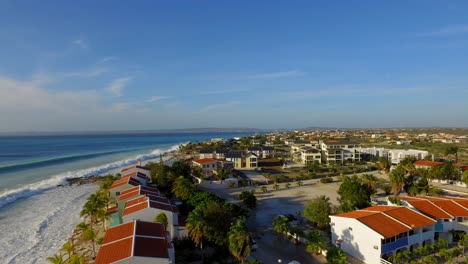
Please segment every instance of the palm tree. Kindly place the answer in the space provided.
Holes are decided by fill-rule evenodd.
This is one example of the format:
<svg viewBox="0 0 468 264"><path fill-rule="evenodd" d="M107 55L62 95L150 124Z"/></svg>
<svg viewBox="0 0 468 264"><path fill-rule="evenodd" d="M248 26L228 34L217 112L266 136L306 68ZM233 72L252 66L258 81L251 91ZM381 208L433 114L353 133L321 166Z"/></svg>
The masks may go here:
<svg viewBox="0 0 468 264"><path fill-rule="evenodd" d="M422 258L423 263L430 264L436 264L438 263L436 258L433 256L426 256Z"/></svg>
<svg viewBox="0 0 468 264"><path fill-rule="evenodd" d="M77 255L72 255L67 262L67 264L86 264L86 260L85 257Z"/></svg>
<svg viewBox="0 0 468 264"><path fill-rule="evenodd" d="M461 246L463 250L463 255L465 255L465 247L468 246L468 236L467 234L463 234L460 238L458 242L458 246Z"/></svg>
<svg viewBox="0 0 468 264"><path fill-rule="evenodd" d="M324 239L320 232L321 231L313 230L312 230L307 234L306 239L307 239L306 246L307 250L312 252L315 253L319 253L326 248Z"/></svg>
<svg viewBox="0 0 468 264"><path fill-rule="evenodd" d="M159 214L155 216L154 221L155 222L159 222L163 224L165 228L166 227L167 229L168 223L168 219L166 214L162 212L160 213Z"/></svg>
<svg viewBox="0 0 468 264"><path fill-rule="evenodd" d="M455 158L455 163L458 163L458 154L459 148L456 146L452 146L448 147L445 151L445 155L447 156L453 154L454 154Z"/></svg>
<svg viewBox="0 0 468 264"><path fill-rule="evenodd" d="M95 246L95 242L97 237L97 232L91 227L90 227L83 231L82 237L84 241L90 241L92 242L94 257L96 256Z"/></svg>
<svg viewBox="0 0 468 264"><path fill-rule="evenodd" d="M443 258L450 263L452 263L453 257L451 253L451 252L446 249L442 248L438 253L439 257Z"/></svg>
<svg viewBox="0 0 468 264"><path fill-rule="evenodd" d="M290 230L289 219L285 216L276 216L273 220L273 229L277 232L282 234L287 232Z"/></svg>
<svg viewBox="0 0 468 264"><path fill-rule="evenodd" d="M189 179L185 178L182 175L175 180L173 185L172 192L179 198L183 200L188 200L194 192L195 190L195 186L191 183Z"/></svg>
<svg viewBox="0 0 468 264"><path fill-rule="evenodd" d="M252 245L252 238L250 234L247 230L245 222L245 218L238 218L236 222L233 226L232 225L228 234L228 240L229 250L232 255L237 259L243 263L250 254Z"/></svg>
<svg viewBox="0 0 468 264"><path fill-rule="evenodd" d="M395 197L399 194L403 186L404 186L406 170L401 166L399 165L389 173L389 178L392 185L392 189Z"/></svg>
<svg viewBox="0 0 468 264"><path fill-rule="evenodd" d="M227 172L223 169L219 169L219 171L218 169L215 175L216 178L222 182L223 181L229 176Z"/></svg>
<svg viewBox="0 0 468 264"><path fill-rule="evenodd" d="M66 252L67 254L67 259L69 259L71 255L75 253L74 250L75 250L73 245L71 241L67 241L62 247L62 250Z"/></svg>
<svg viewBox="0 0 468 264"><path fill-rule="evenodd" d="M371 192L373 194L375 194L376 193L378 180L374 175L370 174L365 174L361 176L362 181L367 187Z"/></svg>
<svg viewBox="0 0 468 264"><path fill-rule="evenodd" d="M389 159L383 158L385 157L381 157L377 160L376 164L382 172L387 173L389 172L390 168L390 164L388 160Z"/></svg>
<svg viewBox="0 0 468 264"><path fill-rule="evenodd" d="M63 257L64 256L60 254L56 254L52 256L47 258L46 260L51 263L56 264L63 264L64 262Z"/></svg>
<svg viewBox="0 0 468 264"><path fill-rule="evenodd" d="M205 227L206 223L204 217L203 210L202 212L202 207L197 207L196 209L191 212L188 216L186 223L187 231L188 229L188 234L190 235L196 246L200 246L200 249L203 250L203 239L205 231ZM202 259L203 257L203 252L202 254Z"/></svg>

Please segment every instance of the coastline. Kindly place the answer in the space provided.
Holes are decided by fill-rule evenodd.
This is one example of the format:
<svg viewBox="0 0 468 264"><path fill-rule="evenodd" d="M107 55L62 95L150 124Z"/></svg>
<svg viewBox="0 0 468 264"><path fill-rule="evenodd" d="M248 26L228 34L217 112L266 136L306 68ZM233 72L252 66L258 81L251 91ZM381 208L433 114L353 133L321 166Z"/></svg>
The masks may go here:
<svg viewBox="0 0 468 264"><path fill-rule="evenodd" d="M83 241L82 236L82 231L79 226L75 226L73 230L68 234L70 234L64 242L70 241L73 245L75 254L86 257L86 263L94 263L93 253L93 246L91 243ZM128 166L121 166L123 167L116 168L103 174L91 177L85 177L75 178L73 182L70 183L70 186L77 185L95 185L100 183L105 176L110 174L115 175L121 172L121 170ZM109 226L111 219L108 219L105 223L99 219L96 223L92 224L88 215L83 217L80 217L81 221L91 226L97 233L97 238L103 238L107 229ZM164 164L171 167L173 163L182 157L180 157L180 151L172 150L161 154ZM141 161L141 165L145 165L151 162L159 162L161 158L156 158ZM96 243L95 251L98 252L100 244ZM87 198L89 198L94 192L87 194ZM61 252L61 246L56 252ZM82 208L86 202L86 200L81 205Z"/></svg>

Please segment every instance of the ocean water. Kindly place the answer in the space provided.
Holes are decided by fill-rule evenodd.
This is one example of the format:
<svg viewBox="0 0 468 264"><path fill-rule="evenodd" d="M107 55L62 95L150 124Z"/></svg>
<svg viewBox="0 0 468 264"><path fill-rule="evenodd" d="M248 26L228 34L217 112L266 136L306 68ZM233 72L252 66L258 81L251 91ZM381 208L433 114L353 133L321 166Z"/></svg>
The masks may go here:
<svg viewBox="0 0 468 264"><path fill-rule="evenodd" d="M79 213L87 197L97 189L97 185L89 185L56 187L65 183L67 178L90 177L109 172L128 165L134 164L138 160L143 160L157 159L162 152L177 150L180 145L189 142L202 141L213 138L229 138L247 135L246 133L181 133L179 134L143 134L109 135L47 136L35 136L28 137L18 136L0 137L0 263L45 263L45 258L58 252L71 233L75 225L81 221Z"/></svg>

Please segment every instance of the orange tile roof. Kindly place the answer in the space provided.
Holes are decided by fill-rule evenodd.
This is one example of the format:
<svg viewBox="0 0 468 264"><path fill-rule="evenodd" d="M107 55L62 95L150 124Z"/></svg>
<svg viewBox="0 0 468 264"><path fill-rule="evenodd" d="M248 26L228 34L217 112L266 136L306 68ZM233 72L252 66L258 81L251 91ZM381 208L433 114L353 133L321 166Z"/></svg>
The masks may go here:
<svg viewBox="0 0 468 264"><path fill-rule="evenodd" d="M108 229L103 240L95 261L96 264L105 264L112 263L135 256L150 257L165 258L169 257L168 249L173 247L168 241L167 238L168 233L166 232L164 227L161 223L145 222L136 220L132 222L113 227Z"/></svg>
<svg viewBox="0 0 468 264"><path fill-rule="evenodd" d="M419 211L431 217L438 219L451 219L454 217L453 216L449 214L431 202L427 200L419 200L413 199L415 200L408 200L406 201ZM400 199L404 200L403 198Z"/></svg>
<svg viewBox="0 0 468 264"><path fill-rule="evenodd" d="M396 221L384 214L380 213L375 213L375 214L360 218L359 221L366 225L375 231L380 234L385 238L392 237L404 232L411 230L412 229Z"/></svg>
<svg viewBox="0 0 468 264"><path fill-rule="evenodd" d="M144 209L148 208L149 205L148 202L143 202L129 207L125 207L124 212L123 210L122 216L125 216L136 212Z"/></svg>
<svg viewBox="0 0 468 264"><path fill-rule="evenodd" d="M125 207L127 207L132 206L138 204L142 202L148 201L148 198L146 196L142 196L128 201L125 203Z"/></svg>
<svg viewBox="0 0 468 264"><path fill-rule="evenodd" d="M406 207L398 206L374 206L351 212L334 215L340 217L353 218L366 225L386 238L391 237L410 230L416 228L435 224L435 221Z"/></svg>
<svg viewBox="0 0 468 264"><path fill-rule="evenodd" d="M108 244L102 245L99 250L98 254L94 263L97 264L107 264L116 262L123 259L128 258L132 256L133 238L129 236L128 238Z"/></svg>
<svg viewBox="0 0 468 264"><path fill-rule="evenodd" d="M116 181L108 188L111 189L127 184L135 186L142 184L139 181L129 177L125 177L127 178L123 178Z"/></svg>
<svg viewBox="0 0 468 264"><path fill-rule="evenodd" d="M217 159L209 158L205 158L201 159L193 160L193 162L195 162L199 164L212 163L217 161Z"/></svg>
<svg viewBox="0 0 468 264"><path fill-rule="evenodd" d="M125 238L129 236L132 236L135 231L134 226L134 222L130 222L128 223L122 224L108 229L103 239L101 244L106 244L116 240L119 240Z"/></svg>
<svg viewBox="0 0 468 264"><path fill-rule="evenodd" d="M443 164L443 162L439 162L423 160L419 160L415 162L414 161L414 166L425 166L429 167L441 165Z"/></svg>

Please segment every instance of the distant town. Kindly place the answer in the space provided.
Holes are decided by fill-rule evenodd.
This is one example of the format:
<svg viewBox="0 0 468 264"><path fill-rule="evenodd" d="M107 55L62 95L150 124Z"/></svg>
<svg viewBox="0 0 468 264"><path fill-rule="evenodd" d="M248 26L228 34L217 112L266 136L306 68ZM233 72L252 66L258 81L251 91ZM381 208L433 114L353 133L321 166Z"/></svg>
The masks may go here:
<svg viewBox="0 0 468 264"><path fill-rule="evenodd" d="M75 230L61 252L47 259L53 263L291 263L464 263L468 261L465 248L468 244L468 129L434 129L380 129L336 130L316 129L260 133L250 136L228 139L216 138L203 142L189 142L176 151L165 153L156 160L138 163L122 169L117 173L101 176L98 181L100 189L89 198L82 211L83 221Z"/></svg>

